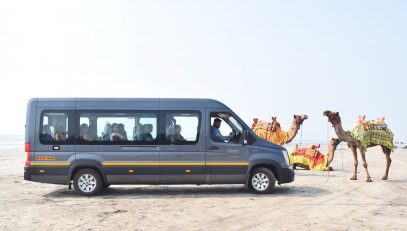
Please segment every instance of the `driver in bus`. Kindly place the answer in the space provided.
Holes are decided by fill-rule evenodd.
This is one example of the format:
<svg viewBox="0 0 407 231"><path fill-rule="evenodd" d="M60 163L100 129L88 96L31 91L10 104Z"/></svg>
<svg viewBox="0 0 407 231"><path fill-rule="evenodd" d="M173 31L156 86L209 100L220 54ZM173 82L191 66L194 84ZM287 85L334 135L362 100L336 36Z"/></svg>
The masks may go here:
<svg viewBox="0 0 407 231"><path fill-rule="evenodd" d="M215 118L213 124L211 127L210 131L211 139L216 142L228 142L229 139L231 134L228 136L223 136L220 131L219 129L221 125L221 122L222 120L218 118Z"/></svg>

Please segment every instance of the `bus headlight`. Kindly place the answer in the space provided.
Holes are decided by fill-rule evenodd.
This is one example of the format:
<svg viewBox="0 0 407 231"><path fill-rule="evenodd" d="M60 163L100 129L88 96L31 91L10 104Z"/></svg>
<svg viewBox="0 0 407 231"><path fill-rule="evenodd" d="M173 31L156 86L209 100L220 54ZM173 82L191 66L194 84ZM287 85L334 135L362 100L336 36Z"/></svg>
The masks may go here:
<svg viewBox="0 0 407 231"><path fill-rule="evenodd" d="M288 167L289 166L290 166L289 154L288 153L286 150L281 151L283 152L283 154L285 161Z"/></svg>

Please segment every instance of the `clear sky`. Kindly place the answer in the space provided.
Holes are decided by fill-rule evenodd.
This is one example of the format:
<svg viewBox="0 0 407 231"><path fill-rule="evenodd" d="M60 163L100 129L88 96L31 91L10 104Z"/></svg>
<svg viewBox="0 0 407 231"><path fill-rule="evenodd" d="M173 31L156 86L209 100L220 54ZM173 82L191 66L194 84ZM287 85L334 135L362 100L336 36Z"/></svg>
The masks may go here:
<svg viewBox="0 0 407 231"><path fill-rule="evenodd" d="M284 129L288 129L293 114L307 113L310 117L303 125L303 139L325 139L333 134L332 129L328 130L327 120L321 113L327 109L339 111L342 116L344 128L350 129L356 122L358 115L365 114L369 120L384 115L389 126L395 134L395 140L407 141L406 119L407 65L407 1L358 1L354 0L320 1L315 0L303 1L228 1L214 0L190 1L61 1L0 1L0 47L1 109L0 118L3 123L0 133L23 134L27 99L34 97L153 97L212 98L221 101L230 107L250 125L253 116L268 120L272 115L277 116Z"/></svg>

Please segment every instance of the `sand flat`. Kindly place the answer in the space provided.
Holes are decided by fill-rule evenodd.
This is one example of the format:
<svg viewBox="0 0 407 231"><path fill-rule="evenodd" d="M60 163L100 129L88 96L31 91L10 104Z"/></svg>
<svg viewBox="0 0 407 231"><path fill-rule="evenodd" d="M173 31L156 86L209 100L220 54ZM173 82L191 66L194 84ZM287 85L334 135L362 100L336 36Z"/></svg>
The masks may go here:
<svg viewBox="0 0 407 231"><path fill-rule="evenodd" d="M277 186L275 193L268 195L255 195L248 192L240 185L193 186L112 186L100 196L88 198L79 196L72 191L68 191L67 186L36 183L23 180L23 168L25 155L22 148L0 149L0 230L181 230L291 230L295 229L320 230L407 230L407 150L396 150L392 155L393 160L388 181L381 181L385 166L385 158L379 147L368 149L367 158L373 183L366 183L363 167L359 164L359 181L348 180L352 176L353 160L350 150L338 150L332 165L336 170L332 172L312 172L305 170L296 170L296 179L293 183Z"/></svg>

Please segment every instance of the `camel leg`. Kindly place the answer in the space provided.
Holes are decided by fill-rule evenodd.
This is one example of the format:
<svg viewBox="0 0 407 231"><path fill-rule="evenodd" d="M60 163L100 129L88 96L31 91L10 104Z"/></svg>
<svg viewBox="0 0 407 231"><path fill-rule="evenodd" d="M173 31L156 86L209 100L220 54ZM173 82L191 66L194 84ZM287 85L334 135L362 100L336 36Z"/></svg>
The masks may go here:
<svg viewBox="0 0 407 231"><path fill-rule="evenodd" d="M362 147L359 147L359 149L361 153L362 161L364 169L365 167L366 175L367 177L366 182L372 182L371 178L368 171L368 165L366 161L365 154L365 152Z"/></svg>
<svg viewBox="0 0 407 231"><path fill-rule="evenodd" d="M354 173L351 179L350 177L350 180L357 180L357 170L358 164L357 151L357 147L352 145L353 146L350 146L351 149L353 154L354 160Z"/></svg>
<svg viewBox="0 0 407 231"><path fill-rule="evenodd" d="M382 145L382 149L386 157L386 167L385 174L382 179L383 180L387 180L388 178L389 169L392 161L390 157L391 150L383 146Z"/></svg>

